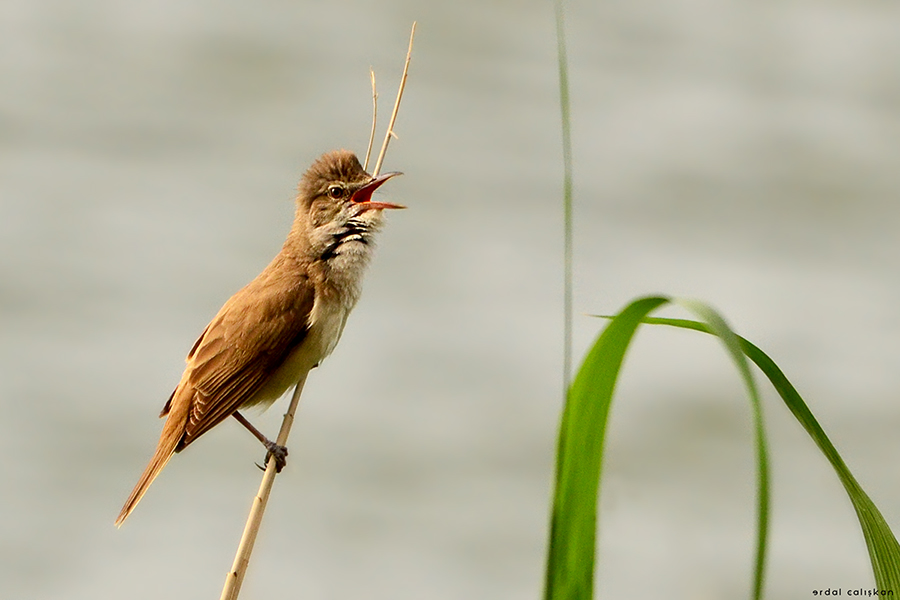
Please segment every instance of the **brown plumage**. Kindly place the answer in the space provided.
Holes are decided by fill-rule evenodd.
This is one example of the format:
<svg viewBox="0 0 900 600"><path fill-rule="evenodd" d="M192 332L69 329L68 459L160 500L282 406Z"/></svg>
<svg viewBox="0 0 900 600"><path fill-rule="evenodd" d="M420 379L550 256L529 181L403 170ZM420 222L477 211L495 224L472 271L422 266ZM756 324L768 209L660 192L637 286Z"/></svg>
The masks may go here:
<svg viewBox="0 0 900 600"><path fill-rule="evenodd" d="M330 353L338 341L347 318L359 296L362 273L370 257L372 236L382 224L382 208L403 208L389 203L371 201L371 193L396 172L374 178L364 171L355 155L347 151L336 151L321 156L301 179L294 224L282 249L260 275L229 299L202 333L187 356L185 372L159 416L167 417L155 452L115 522L120 527L175 452L179 452L242 407L271 404Z"/></svg>

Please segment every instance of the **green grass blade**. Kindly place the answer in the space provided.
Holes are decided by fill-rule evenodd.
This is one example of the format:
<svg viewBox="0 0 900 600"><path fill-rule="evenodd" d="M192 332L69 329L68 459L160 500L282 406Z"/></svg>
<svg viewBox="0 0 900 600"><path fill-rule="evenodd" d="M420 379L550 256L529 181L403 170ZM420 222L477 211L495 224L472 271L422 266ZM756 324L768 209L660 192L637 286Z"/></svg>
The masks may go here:
<svg viewBox="0 0 900 600"><path fill-rule="evenodd" d="M563 412L558 440L556 480L548 554L544 596L546 600L564 600L588 599L592 597L596 530L596 513L607 417L618 373L630 342L641 321L650 311L667 302L666 297L643 298L632 303L605 328L584 361L571 386Z"/></svg>
<svg viewBox="0 0 900 600"><path fill-rule="evenodd" d="M856 480L800 395L774 361L759 348L744 338L738 337L742 351L754 362L767 377L790 410L833 466L853 505L862 529L871 561L877 589L900 593L900 545L889 526L878 509ZM646 323L669 325L714 334L706 324L683 319L645 318Z"/></svg>
<svg viewBox="0 0 900 600"><path fill-rule="evenodd" d="M563 236L564 240L563 263L564 284L563 291L564 314L563 381L563 395L567 393L571 383L572 351L573 262L573 219L572 196L572 145L571 140L569 88L564 26L563 0L555 0L555 11L561 118L562 142L564 174L563 183L563 209L564 225Z"/></svg>
<svg viewBox="0 0 900 600"><path fill-rule="evenodd" d="M563 412L558 441L556 480L545 585L545 600L585 600L593 597L593 579L596 536L596 516L602 471L602 461L607 420L617 378L628 347L638 327L654 309L673 301L662 296L637 299L610 321L589 352L571 386ZM754 573L753 598L761 598L764 573L768 524L768 463L761 407L751 373L736 336L713 309L696 301L674 300L707 321L709 329L718 333L738 366L754 405L758 467L758 526L757 549Z"/></svg>
<svg viewBox="0 0 900 600"><path fill-rule="evenodd" d="M707 324L712 332L720 338L738 369L745 384L752 406L757 457L757 542L754 569L752 598L759 600L762 596L769 525L769 507L770 499L768 454L761 400L748 363L740 345L739 338L728 326L722 317L708 305L696 300L676 299L672 301L693 312Z"/></svg>

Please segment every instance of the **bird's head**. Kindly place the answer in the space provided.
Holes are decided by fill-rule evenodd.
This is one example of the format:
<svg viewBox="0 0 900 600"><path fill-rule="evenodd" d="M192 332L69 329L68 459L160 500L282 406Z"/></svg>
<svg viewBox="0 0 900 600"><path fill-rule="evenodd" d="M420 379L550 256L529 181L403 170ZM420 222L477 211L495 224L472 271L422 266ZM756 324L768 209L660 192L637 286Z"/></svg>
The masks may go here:
<svg viewBox="0 0 900 600"><path fill-rule="evenodd" d="M305 223L309 242L322 258L327 258L341 252L341 246L354 243L369 244L370 235L379 229L383 221L382 213L383 209L398 209L406 207L397 204L372 200L372 193L389 179L401 173L392 172L373 177L364 170L355 154L346 150L338 150L324 154L315 161L301 179L297 202L298 220Z"/></svg>

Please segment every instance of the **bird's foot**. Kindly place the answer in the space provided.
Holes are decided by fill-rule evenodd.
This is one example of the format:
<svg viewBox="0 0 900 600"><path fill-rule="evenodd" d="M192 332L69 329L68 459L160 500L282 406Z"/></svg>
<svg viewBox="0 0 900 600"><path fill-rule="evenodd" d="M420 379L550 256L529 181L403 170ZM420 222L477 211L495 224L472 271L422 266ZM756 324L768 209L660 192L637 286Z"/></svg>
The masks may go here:
<svg viewBox="0 0 900 600"><path fill-rule="evenodd" d="M284 446L279 445L271 441L268 441L264 444L267 450L265 461L267 465L270 456L275 459L276 473L280 473L282 469L286 466L286 458L288 454L288 449Z"/></svg>

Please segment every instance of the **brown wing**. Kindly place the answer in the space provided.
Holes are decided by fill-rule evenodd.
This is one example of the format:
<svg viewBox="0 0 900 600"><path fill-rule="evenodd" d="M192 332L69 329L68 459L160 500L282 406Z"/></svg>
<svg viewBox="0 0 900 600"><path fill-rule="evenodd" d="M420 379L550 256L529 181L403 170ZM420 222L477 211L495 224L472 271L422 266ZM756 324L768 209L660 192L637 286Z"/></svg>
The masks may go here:
<svg viewBox="0 0 900 600"><path fill-rule="evenodd" d="M314 300L314 289L307 279L292 272L293 278L273 277L273 264L260 276L232 297L222 308L195 344L187 360L187 366L182 380L163 412L167 412L172 402L189 401L191 405L183 436L177 447L178 452L217 424L229 417L256 394L275 370L282 364L289 353L305 339Z"/></svg>

